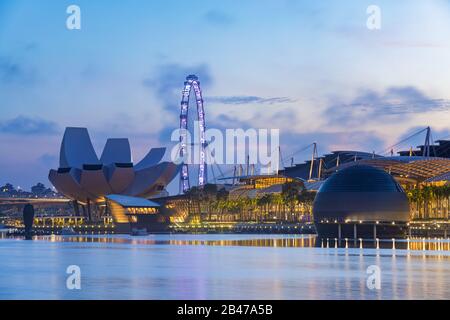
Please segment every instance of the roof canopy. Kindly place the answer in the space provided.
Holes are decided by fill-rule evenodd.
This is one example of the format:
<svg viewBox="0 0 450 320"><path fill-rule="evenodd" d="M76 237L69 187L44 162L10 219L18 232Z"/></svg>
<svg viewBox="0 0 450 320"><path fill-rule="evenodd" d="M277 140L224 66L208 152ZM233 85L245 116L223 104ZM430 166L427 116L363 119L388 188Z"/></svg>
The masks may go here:
<svg viewBox="0 0 450 320"><path fill-rule="evenodd" d="M107 195L106 198L111 201L113 201L124 207L132 207L151 208L155 208L161 206L155 202L143 198L127 196L115 194L111 194L113 195Z"/></svg>
<svg viewBox="0 0 450 320"><path fill-rule="evenodd" d="M450 159L445 158L425 157L417 157L396 156L392 157L387 157L371 159L366 159L354 162L351 162L343 164L338 167L334 167L326 171L332 172L348 167L362 164L380 168L389 172L394 175L411 178L420 182L439 176L443 175L450 172Z"/></svg>

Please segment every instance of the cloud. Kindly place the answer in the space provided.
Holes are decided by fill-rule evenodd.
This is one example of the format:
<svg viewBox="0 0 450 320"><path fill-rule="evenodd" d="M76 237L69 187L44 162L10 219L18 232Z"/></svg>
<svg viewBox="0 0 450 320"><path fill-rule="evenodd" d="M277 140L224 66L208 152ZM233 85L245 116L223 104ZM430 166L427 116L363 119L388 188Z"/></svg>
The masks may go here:
<svg viewBox="0 0 450 320"><path fill-rule="evenodd" d="M305 148L316 141L319 154L321 155L337 150L370 152L378 150L384 147L384 141L378 136L376 132L368 130L344 130L328 132L318 130L306 133L298 133L286 131L282 131L280 138L281 149L285 162L289 162L291 157L294 157L295 161L306 160L311 157L312 148Z"/></svg>
<svg viewBox="0 0 450 320"><path fill-rule="evenodd" d="M215 129L220 130L224 135L227 129L234 129L241 128L246 129L254 127L247 121L239 119L236 117L225 114L220 114L216 116L207 117L206 125L207 129ZM178 125L169 125L161 129L159 133L159 140L167 144L171 139L172 133L179 128ZM193 128L189 126L188 130L193 134ZM191 123L188 124L191 126ZM172 143L175 144L175 142Z"/></svg>
<svg viewBox="0 0 450 320"><path fill-rule="evenodd" d="M186 76L192 74L196 74L199 78L202 88L203 89L211 85L212 81L212 77L208 65L204 64L193 66L184 66L177 64L166 64L160 66L155 70L154 75L143 80L143 85L154 91L157 97L162 103L164 109L169 112L179 114L180 110L180 106L181 94Z"/></svg>
<svg viewBox="0 0 450 320"><path fill-rule="evenodd" d="M2 56L4 57L0 57L0 82L5 84L12 83L17 83L26 84L34 82L35 78L35 73L31 70L26 68L25 66L9 57Z"/></svg>
<svg viewBox="0 0 450 320"><path fill-rule="evenodd" d="M412 42L402 41L387 41L382 44L387 47L400 48L434 48L438 49L442 48L446 48L448 47L446 44L429 42L424 41L422 42L416 42L410 41Z"/></svg>
<svg viewBox="0 0 450 320"><path fill-rule="evenodd" d="M450 101L443 99L434 99L427 96L415 87L408 86L406 87L391 87L387 89L382 93L371 90L364 90L354 99L349 103L335 103L326 109L324 114L328 119L330 124L337 124L346 125L366 123L375 120L392 121L396 121L400 118L404 119L409 116L414 114L432 112L445 111L450 110Z"/></svg>
<svg viewBox="0 0 450 320"><path fill-rule="evenodd" d="M204 64L190 66L186 66L178 64L164 64L155 69L152 76L148 77L143 80L143 85L154 92L164 111L168 112L173 119L172 121L168 120L168 125L161 129L158 135L159 141L164 144L169 143L172 131L179 128L179 119L181 94L186 76L193 74L197 75L201 84L202 90L210 86L214 82L208 65Z"/></svg>
<svg viewBox="0 0 450 320"><path fill-rule="evenodd" d="M227 26L233 23L234 21L233 17L223 12L218 11L214 10L211 10L204 14L203 18L209 23L215 25L223 26Z"/></svg>
<svg viewBox="0 0 450 320"><path fill-rule="evenodd" d="M56 155L45 153L38 158L38 162L45 166L45 167L52 168L57 167L59 162L59 157Z"/></svg>
<svg viewBox="0 0 450 320"><path fill-rule="evenodd" d="M274 97L266 98L255 96L214 96L212 97L206 97L205 100L210 103L217 103L231 105L254 104L267 104L269 105L281 103L291 103L296 101L292 99L287 97Z"/></svg>
<svg viewBox="0 0 450 320"><path fill-rule="evenodd" d="M174 133L178 128L178 126L174 125L170 125L163 127L159 132L158 137L159 141L164 145L171 144L175 144L176 142L171 141L172 133Z"/></svg>
<svg viewBox="0 0 450 320"><path fill-rule="evenodd" d="M54 122L38 118L33 118L26 116L18 116L12 119L0 122L0 133L12 134L21 135L50 135L54 134L59 133L59 129L58 125Z"/></svg>

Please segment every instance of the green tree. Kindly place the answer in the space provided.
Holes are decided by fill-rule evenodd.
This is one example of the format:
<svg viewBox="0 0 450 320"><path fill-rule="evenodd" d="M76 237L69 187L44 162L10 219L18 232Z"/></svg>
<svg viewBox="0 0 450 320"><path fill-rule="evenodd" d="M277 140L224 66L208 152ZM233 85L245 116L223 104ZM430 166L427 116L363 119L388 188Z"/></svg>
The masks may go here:
<svg viewBox="0 0 450 320"><path fill-rule="evenodd" d="M305 189L303 183L299 181L291 181L293 182L288 182L282 185L282 196L285 204L288 205L289 209L289 215L288 217L284 216L286 220L292 221L293 216L295 209L295 207L298 202L298 195Z"/></svg>

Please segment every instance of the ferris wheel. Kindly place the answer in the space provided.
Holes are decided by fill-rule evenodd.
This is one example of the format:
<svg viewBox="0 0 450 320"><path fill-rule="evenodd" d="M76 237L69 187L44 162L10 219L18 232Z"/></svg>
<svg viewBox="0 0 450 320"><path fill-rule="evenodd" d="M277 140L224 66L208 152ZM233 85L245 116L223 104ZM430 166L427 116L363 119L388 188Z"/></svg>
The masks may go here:
<svg viewBox="0 0 450 320"><path fill-rule="evenodd" d="M181 159L188 155L187 148L191 146L187 137L188 133L188 120L189 100L192 89L194 90L197 109L197 115L199 135L199 140L198 182L198 186L201 187L205 185L207 177L207 172L205 154L206 143L205 136L205 118L203 101L201 88L200 87L200 83L196 75L188 75L184 84L184 88L182 94L180 120L180 149L179 154ZM189 180L189 169L187 163L183 163L180 175L180 191L184 192L188 191L190 187Z"/></svg>

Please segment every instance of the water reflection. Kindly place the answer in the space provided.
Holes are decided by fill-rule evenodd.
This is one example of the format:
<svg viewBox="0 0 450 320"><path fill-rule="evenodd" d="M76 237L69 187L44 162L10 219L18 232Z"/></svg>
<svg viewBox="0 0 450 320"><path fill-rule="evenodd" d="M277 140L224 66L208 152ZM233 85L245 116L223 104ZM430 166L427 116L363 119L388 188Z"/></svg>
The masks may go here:
<svg viewBox="0 0 450 320"><path fill-rule="evenodd" d="M151 237L129 237L125 236L121 237L97 236L65 236L54 235L48 236L36 237L36 240L44 240L54 242L67 242L90 243L132 244L139 245L171 245L184 246L188 245L199 246L235 246L256 247L305 248L311 248L316 247L316 237L311 235L303 237L271 238L230 239L214 239L210 240L182 239L158 239Z"/></svg>
<svg viewBox="0 0 450 320"><path fill-rule="evenodd" d="M392 240L380 240L378 250L375 241L362 241L364 249L360 249L360 240L336 241L329 238L329 248L321 248L321 241L312 236L278 235L154 235L138 237L112 235L108 236L57 236L39 237L36 242L10 239L0 241L0 285L0 299L264 299L405 299L450 298L450 255L448 249L449 241L440 239L412 239L408 241L396 241L394 251ZM70 291L66 289L66 267L73 264L81 266L83 281L81 291ZM369 290L366 284L367 276L366 270L371 264L381 268L381 290Z"/></svg>
<svg viewBox="0 0 450 320"><path fill-rule="evenodd" d="M128 236L106 236L86 235L70 236L52 235L35 237L36 240L41 240L55 242L101 243L120 244L148 245L203 246L229 246L291 248L313 248L318 247L331 250L334 249L373 249L377 250L386 249L391 250L394 255L396 250L407 251L430 251L439 252L445 254L450 253L450 240L446 239L431 238L427 239L423 238L405 239L378 239L374 240L360 239L319 239L315 236L311 235L289 236L258 236L242 237L227 239L230 236L223 237L220 235L210 238L207 236L195 236L184 238L168 235L134 237Z"/></svg>

